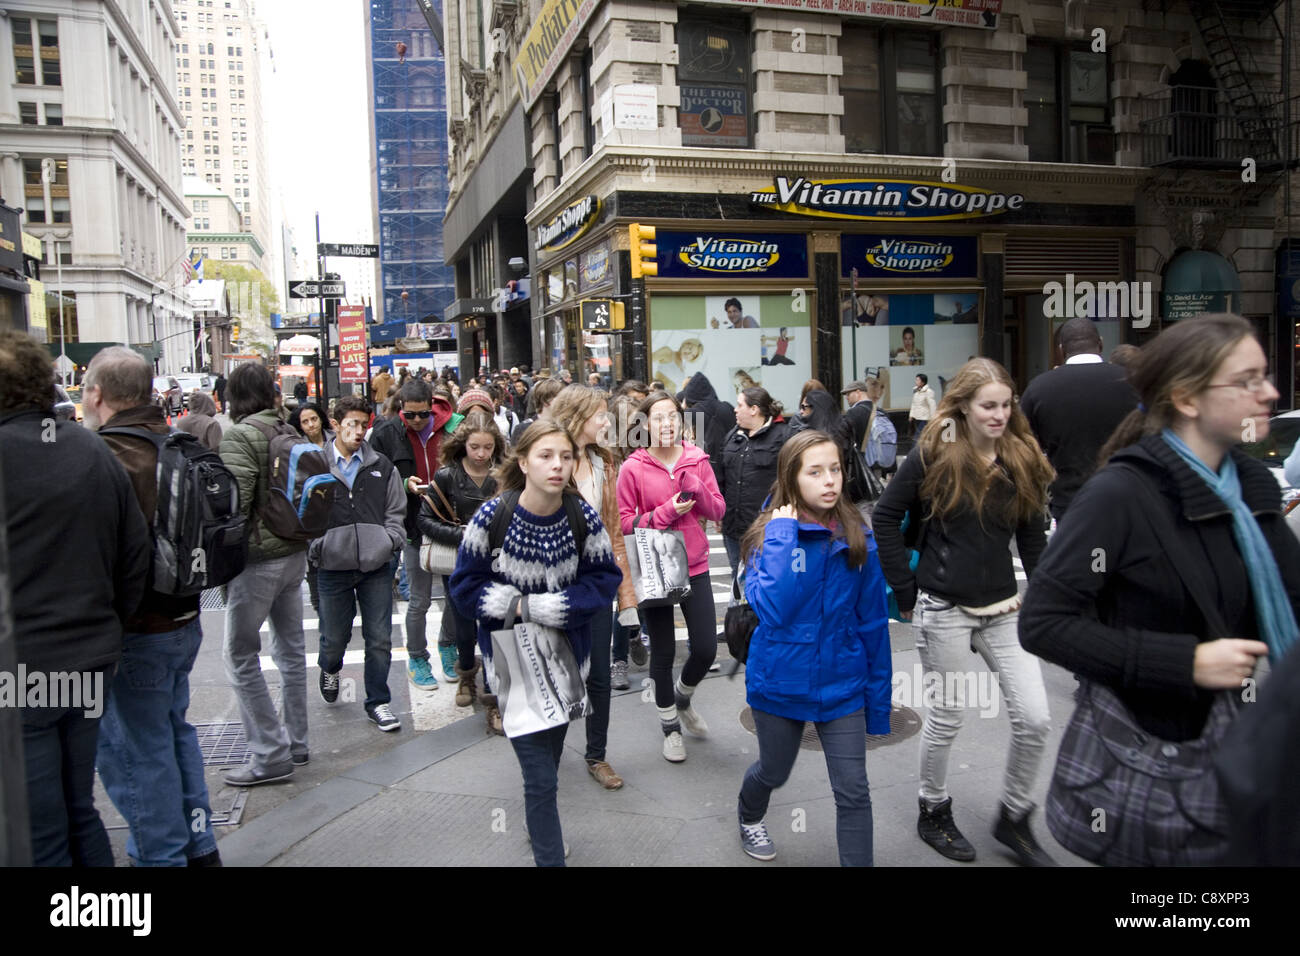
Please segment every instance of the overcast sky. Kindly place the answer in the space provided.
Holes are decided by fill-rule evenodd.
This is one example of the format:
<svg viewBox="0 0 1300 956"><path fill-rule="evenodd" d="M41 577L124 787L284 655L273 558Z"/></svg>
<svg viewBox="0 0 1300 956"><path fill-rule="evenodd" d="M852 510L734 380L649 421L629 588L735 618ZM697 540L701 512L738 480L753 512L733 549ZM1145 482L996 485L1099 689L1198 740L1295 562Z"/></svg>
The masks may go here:
<svg viewBox="0 0 1300 956"><path fill-rule="evenodd" d="M256 11L268 27L276 71L263 81L267 104L267 125L271 147L272 181L279 186L298 250L314 263L315 213L320 211L322 240L334 242L375 242L372 223L364 17L369 5L363 0L256 0Z"/></svg>

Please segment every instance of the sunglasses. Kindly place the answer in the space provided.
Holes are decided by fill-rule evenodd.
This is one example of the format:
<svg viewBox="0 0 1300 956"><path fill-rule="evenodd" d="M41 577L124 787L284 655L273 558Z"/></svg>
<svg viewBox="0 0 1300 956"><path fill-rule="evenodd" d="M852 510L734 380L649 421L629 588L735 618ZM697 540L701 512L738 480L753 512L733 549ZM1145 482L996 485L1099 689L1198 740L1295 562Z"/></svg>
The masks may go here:
<svg viewBox="0 0 1300 956"><path fill-rule="evenodd" d="M427 418L431 416L431 411L403 411L402 414L405 418Z"/></svg>

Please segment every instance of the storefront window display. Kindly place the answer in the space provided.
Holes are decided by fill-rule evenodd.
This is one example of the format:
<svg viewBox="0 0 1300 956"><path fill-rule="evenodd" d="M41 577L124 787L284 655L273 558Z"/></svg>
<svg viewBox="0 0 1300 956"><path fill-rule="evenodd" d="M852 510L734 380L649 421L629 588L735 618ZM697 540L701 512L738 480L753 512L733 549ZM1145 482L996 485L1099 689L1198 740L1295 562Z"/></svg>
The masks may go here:
<svg viewBox="0 0 1300 956"><path fill-rule="evenodd" d="M736 391L752 385L762 385L793 414L803 382L812 376L813 361L809 311L797 311L795 306L813 307L810 297L786 293L742 294L658 295L651 302L651 375L673 394L682 389L686 378L700 373L707 377L721 400L734 404Z"/></svg>
<svg viewBox="0 0 1300 956"><path fill-rule="evenodd" d="M878 379L884 408L892 410L909 408L916 373L925 373L938 398L959 367L979 352L978 324L981 293L977 291L930 293L881 293L859 287L857 294L846 288L840 301L843 320L842 353L844 379Z"/></svg>

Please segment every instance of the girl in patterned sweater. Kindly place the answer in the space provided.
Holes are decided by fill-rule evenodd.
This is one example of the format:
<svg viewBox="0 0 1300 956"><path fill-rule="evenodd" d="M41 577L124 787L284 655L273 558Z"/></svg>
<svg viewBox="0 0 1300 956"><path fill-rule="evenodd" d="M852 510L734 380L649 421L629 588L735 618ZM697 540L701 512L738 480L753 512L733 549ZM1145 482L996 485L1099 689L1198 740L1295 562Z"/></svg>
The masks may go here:
<svg viewBox="0 0 1300 956"><path fill-rule="evenodd" d="M579 498L587 527L581 556L569 521L563 495L577 491L571 484L576 447L562 425L543 418L529 427L499 471L498 485L502 492L518 491L518 501L498 556L493 557L489 537L493 518L503 499L497 497L481 506L465 531L450 584L452 601L463 615L476 619L478 643L486 659L492 659L492 631L501 629L517 600L516 617L527 611L529 619L565 632L580 665L587 661L591 647L591 618L611 604L623 576L614 559L610 538L596 511ZM537 866L563 866L565 854L556 799L559 761L568 724L510 739L523 773L526 818Z"/></svg>

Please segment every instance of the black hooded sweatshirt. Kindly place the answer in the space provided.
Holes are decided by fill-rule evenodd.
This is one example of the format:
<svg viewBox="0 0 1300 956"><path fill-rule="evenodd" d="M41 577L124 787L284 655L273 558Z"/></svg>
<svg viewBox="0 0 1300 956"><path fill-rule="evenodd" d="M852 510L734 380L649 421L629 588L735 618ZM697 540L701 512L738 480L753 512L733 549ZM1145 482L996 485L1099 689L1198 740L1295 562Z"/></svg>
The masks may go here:
<svg viewBox="0 0 1300 956"><path fill-rule="evenodd" d="M688 414L695 416L691 420L695 426L696 444L709 455L715 473L721 485L722 451L726 437L736 423L735 414L733 406L718 399L715 389L703 373L694 373L681 394Z"/></svg>

